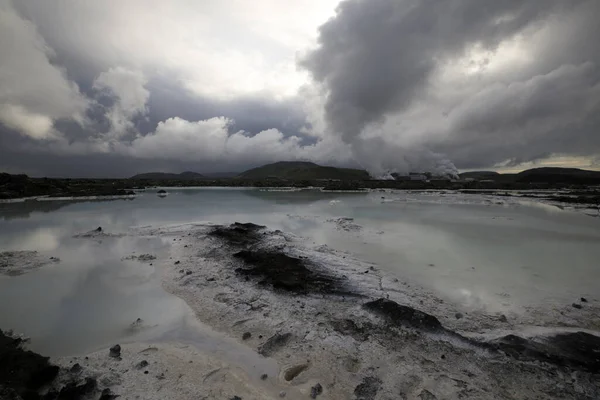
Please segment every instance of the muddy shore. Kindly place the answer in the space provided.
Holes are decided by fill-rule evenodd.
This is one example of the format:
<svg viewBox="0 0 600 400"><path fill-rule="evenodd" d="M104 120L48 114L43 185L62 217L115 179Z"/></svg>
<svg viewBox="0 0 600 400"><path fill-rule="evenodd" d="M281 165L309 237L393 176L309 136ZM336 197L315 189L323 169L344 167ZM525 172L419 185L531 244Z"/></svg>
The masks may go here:
<svg viewBox="0 0 600 400"><path fill-rule="evenodd" d="M276 359L282 366L282 376L289 385L307 396L318 382L323 388L322 398L392 399L513 398L595 398L599 396L600 341L597 336L584 332L557 332L547 335L530 336L506 335L484 340L475 338L447 327L455 315L446 305L416 296L403 284L382 274L376 267L326 247L311 248L300 238L252 224L235 224L228 226L203 226L152 230L147 233L174 239L173 256L179 263L165 263L164 288L187 301L199 318L219 330L242 339L260 353Z"/></svg>
<svg viewBox="0 0 600 400"><path fill-rule="evenodd" d="M545 333L526 334L513 331L520 321L474 315L459 316L453 306L383 273L377 267L325 246L313 246L305 239L250 223L236 223L229 226L209 225L191 225L138 229L127 234L161 238L172 244L170 254L152 261L161 270L163 287L187 302L199 320L255 351L257 357L269 357L277 362L280 370L275 374L246 370L243 366L201 353L191 345L180 343L135 343L122 346L116 358L108 348L83 356L42 361L58 367L54 378L37 386L28 384L17 386L0 373L0 385L7 394L13 391L23 398L57 398L63 388L88 390L77 399L119 395L123 398L170 399L239 399L296 398L381 400L386 399L512 399L517 398L600 399L600 338L584 322L598 319L600 308L594 299L587 299L583 310L569 310L580 314L579 329L551 329L551 321L544 321ZM11 366L6 357L0 357L0 371L11 371ZM507 333L491 336L480 335L483 328ZM1 348L15 352L14 342L4 341ZM42 397L46 392L56 397Z"/></svg>

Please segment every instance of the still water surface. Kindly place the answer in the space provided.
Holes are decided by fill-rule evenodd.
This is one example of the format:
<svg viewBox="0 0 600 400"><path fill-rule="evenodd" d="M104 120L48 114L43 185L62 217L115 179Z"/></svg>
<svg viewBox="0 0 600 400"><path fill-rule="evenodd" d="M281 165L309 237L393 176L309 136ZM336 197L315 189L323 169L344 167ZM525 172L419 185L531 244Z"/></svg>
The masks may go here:
<svg viewBox="0 0 600 400"><path fill-rule="evenodd" d="M100 348L118 340L149 340L166 339L187 340L216 352L226 352L233 342L215 340L219 335L198 324L188 306L178 298L162 291L159 272L152 265L121 259L132 254L168 252L169 243L160 240L126 236L101 240L76 239L72 236L101 226L106 232L119 233L133 227L210 221L215 223L254 222L309 238L316 245L325 244L377 264L388 273L426 288L442 298L466 307L487 308L492 312L508 307L568 302L581 296L600 297L600 219L530 202L512 202L477 195L410 193L327 193L315 191L293 192L222 188L169 188L169 196L161 199L152 192L141 193L135 200L81 202L57 201L0 204L0 250L36 250L47 256L59 257L61 262L19 277L0 277L0 329L12 328L32 338L32 348L50 355L75 354ZM334 221L341 217L355 218L349 230L341 229ZM129 325L138 318L144 321L141 329ZM246 357L241 345L235 357Z"/></svg>

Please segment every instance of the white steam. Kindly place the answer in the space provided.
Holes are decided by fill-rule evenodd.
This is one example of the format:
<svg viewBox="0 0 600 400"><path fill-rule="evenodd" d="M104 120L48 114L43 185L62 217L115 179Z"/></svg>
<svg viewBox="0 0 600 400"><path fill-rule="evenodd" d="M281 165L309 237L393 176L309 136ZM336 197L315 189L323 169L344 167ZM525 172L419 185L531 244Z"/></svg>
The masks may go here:
<svg viewBox="0 0 600 400"><path fill-rule="evenodd" d="M433 152L427 149L414 147L407 149L389 142L382 138L378 137L366 139L358 137L351 141L352 152L356 160L363 168L367 170L372 177L378 179L393 179L391 174L407 175L412 172L429 172L437 176L458 177L458 171L452 162L442 155Z"/></svg>

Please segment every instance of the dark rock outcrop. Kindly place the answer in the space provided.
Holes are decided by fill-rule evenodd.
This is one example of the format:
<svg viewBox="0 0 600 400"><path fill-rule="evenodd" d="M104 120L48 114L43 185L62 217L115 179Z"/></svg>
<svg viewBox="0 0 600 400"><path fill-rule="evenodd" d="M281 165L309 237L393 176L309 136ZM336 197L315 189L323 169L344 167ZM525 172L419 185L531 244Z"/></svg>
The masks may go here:
<svg viewBox="0 0 600 400"><path fill-rule="evenodd" d="M361 383L355 387L354 394L357 400L374 400L377 393L381 388L382 382L379 378L373 377L365 377Z"/></svg>
<svg viewBox="0 0 600 400"><path fill-rule="evenodd" d="M600 337L583 332L577 332L573 333L562 333L549 337L528 339L513 335L508 335L491 342L497 349L516 359L524 361L538 361L547 362L558 366L562 366L594 373L600 373Z"/></svg>
<svg viewBox="0 0 600 400"><path fill-rule="evenodd" d="M258 225L251 223L242 223L236 222L228 226L216 226L208 235L224 240L227 244L237 246L247 246L256 243L260 238L259 231L265 228L265 226Z"/></svg>
<svg viewBox="0 0 600 400"><path fill-rule="evenodd" d="M418 329L423 331L434 332L444 332L445 330L438 319L433 316L410 307L401 305L391 300L381 298L364 304L363 307L368 310L382 317L391 325L399 327L409 327Z"/></svg>
<svg viewBox="0 0 600 400"><path fill-rule="evenodd" d="M6 335L0 330L0 386L4 386L6 392L13 392L26 399L36 399L40 396L36 393L41 387L53 381L59 372L59 367L52 365L48 362L49 358L21 348L22 341Z"/></svg>
<svg viewBox="0 0 600 400"><path fill-rule="evenodd" d="M121 347L119 344L115 344L117 345L112 346L109 351L109 356L115 358L116 358L120 357L121 353Z"/></svg>
<svg viewBox="0 0 600 400"><path fill-rule="evenodd" d="M340 279L332 275L323 272L303 259L289 256L281 252L256 249L258 250L243 250L234 254L234 257L244 262L244 267L236 269L236 273L246 276L258 278L261 285L271 285L273 289L300 294L314 293L335 294L343 292L342 283Z"/></svg>

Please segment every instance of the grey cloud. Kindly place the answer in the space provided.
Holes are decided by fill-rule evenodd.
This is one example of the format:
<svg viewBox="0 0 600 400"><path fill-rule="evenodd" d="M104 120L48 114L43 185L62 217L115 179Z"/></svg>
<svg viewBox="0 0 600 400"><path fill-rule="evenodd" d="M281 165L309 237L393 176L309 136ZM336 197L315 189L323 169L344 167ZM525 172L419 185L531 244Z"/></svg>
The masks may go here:
<svg viewBox="0 0 600 400"><path fill-rule="evenodd" d="M348 0L340 4L336 17L320 28L319 47L307 55L300 63L312 73L315 80L324 84L329 90L328 100L326 105L327 117L334 131L350 138L357 136L367 124L381 120L387 113L397 111L409 105L417 92L421 90L436 67L444 58L462 53L468 45L477 43L486 48L494 48L501 41L520 31L551 11L560 1L501 1L487 2L468 0L432 0L416 2L391 0Z"/></svg>
<svg viewBox="0 0 600 400"><path fill-rule="evenodd" d="M148 121L141 130L145 132L152 131L158 123L172 117L178 117L190 121L202 120L220 116L224 116L236 121L231 128L235 130L243 130L252 134L272 128L277 129L288 135L299 135L301 127L305 124L305 117L302 107L297 98L278 100L257 95L240 97L228 100L219 100L193 94L183 87L176 81L163 76L150 76L147 87L150 92Z"/></svg>
<svg viewBox="0 0 600 400"><path fill-rule="evenodd" d="M63 2L58 8L54 2L0 0L0 15L12 24L0 26L10 34L0 35L1 54L11 54L10 61L0 65L0 167L50 175L126 176L147 170L180 171L184 169L206 171L240 170L260 163L280 159L306 159L341 165L358 162L379 176L391 171L428 170L452 173L455 169L450 159L460 168L487 168L496 164L513 165L558 154L596 156L600 153L600 66L600 23L600 2L593 0L488 0L347 0L340 4L337 15L320 28L317 47L301 57L300 65L311 73L316 85L308 85L296 97L277 96L269 85L268 90L233 90L224 95L218 89L239 75L240 83L248 84L236 58L219 58L224 55L209 42L191 59L186 59L188 42L171 43L171 36L148 35L166 54L154 51L139 34L146 31L145 21L161 22L160 15L140 6L144 2ZM223 116L228 123L214 131L201 129L199 123ZM188 26L200 13L188 18L181 3L170 10ZM226 44L236 43L235 36L252 29L243 27L229 33ZM160 32L171 32L177 21L168 20ZM233 67L221 77L210 75L221 68ZM204 69L202 52L210 53ZM217 148L226 150L215 156L210 151ZM220 64L221 60L233 60L232 65ZM16 41L5 40L16 35Z"/></svg>
<svg viewBox="0 0 600 400"><path fill-rule="evenodd" d="M553 154L598 154L600 147L594 128L599 108L599 49L594 45L600 38L597 16L600 12L599 2L592 1L518 1L432 0L416 2L392 0L348 0L340 4L336 16L320 28L319 45L302 59L301 63L328 92L325 110L329 129L354 147L354 155L368 163L372 161L381 168L406 170L407 156L421 151L445 154L461 168L488 167L505 160L525 161L547 157ZM474 48L492 54L511 39L525 42L531 61L522 67L450 81L434 89L432 80L448 69L450 65ZM384 138L395 150L397 159L381 165L382 160L367 142L374 137ZM424 119L444 115L446 120L434 127L426 121L412 118L416 109ZM493 61L487 58L470 60L471 67L478 65L485 71ZM399 125L412 130L412 139L407 140ZM421 161L407 167L420 167ZM397 125L388 123L391 117Z"/></svg>

